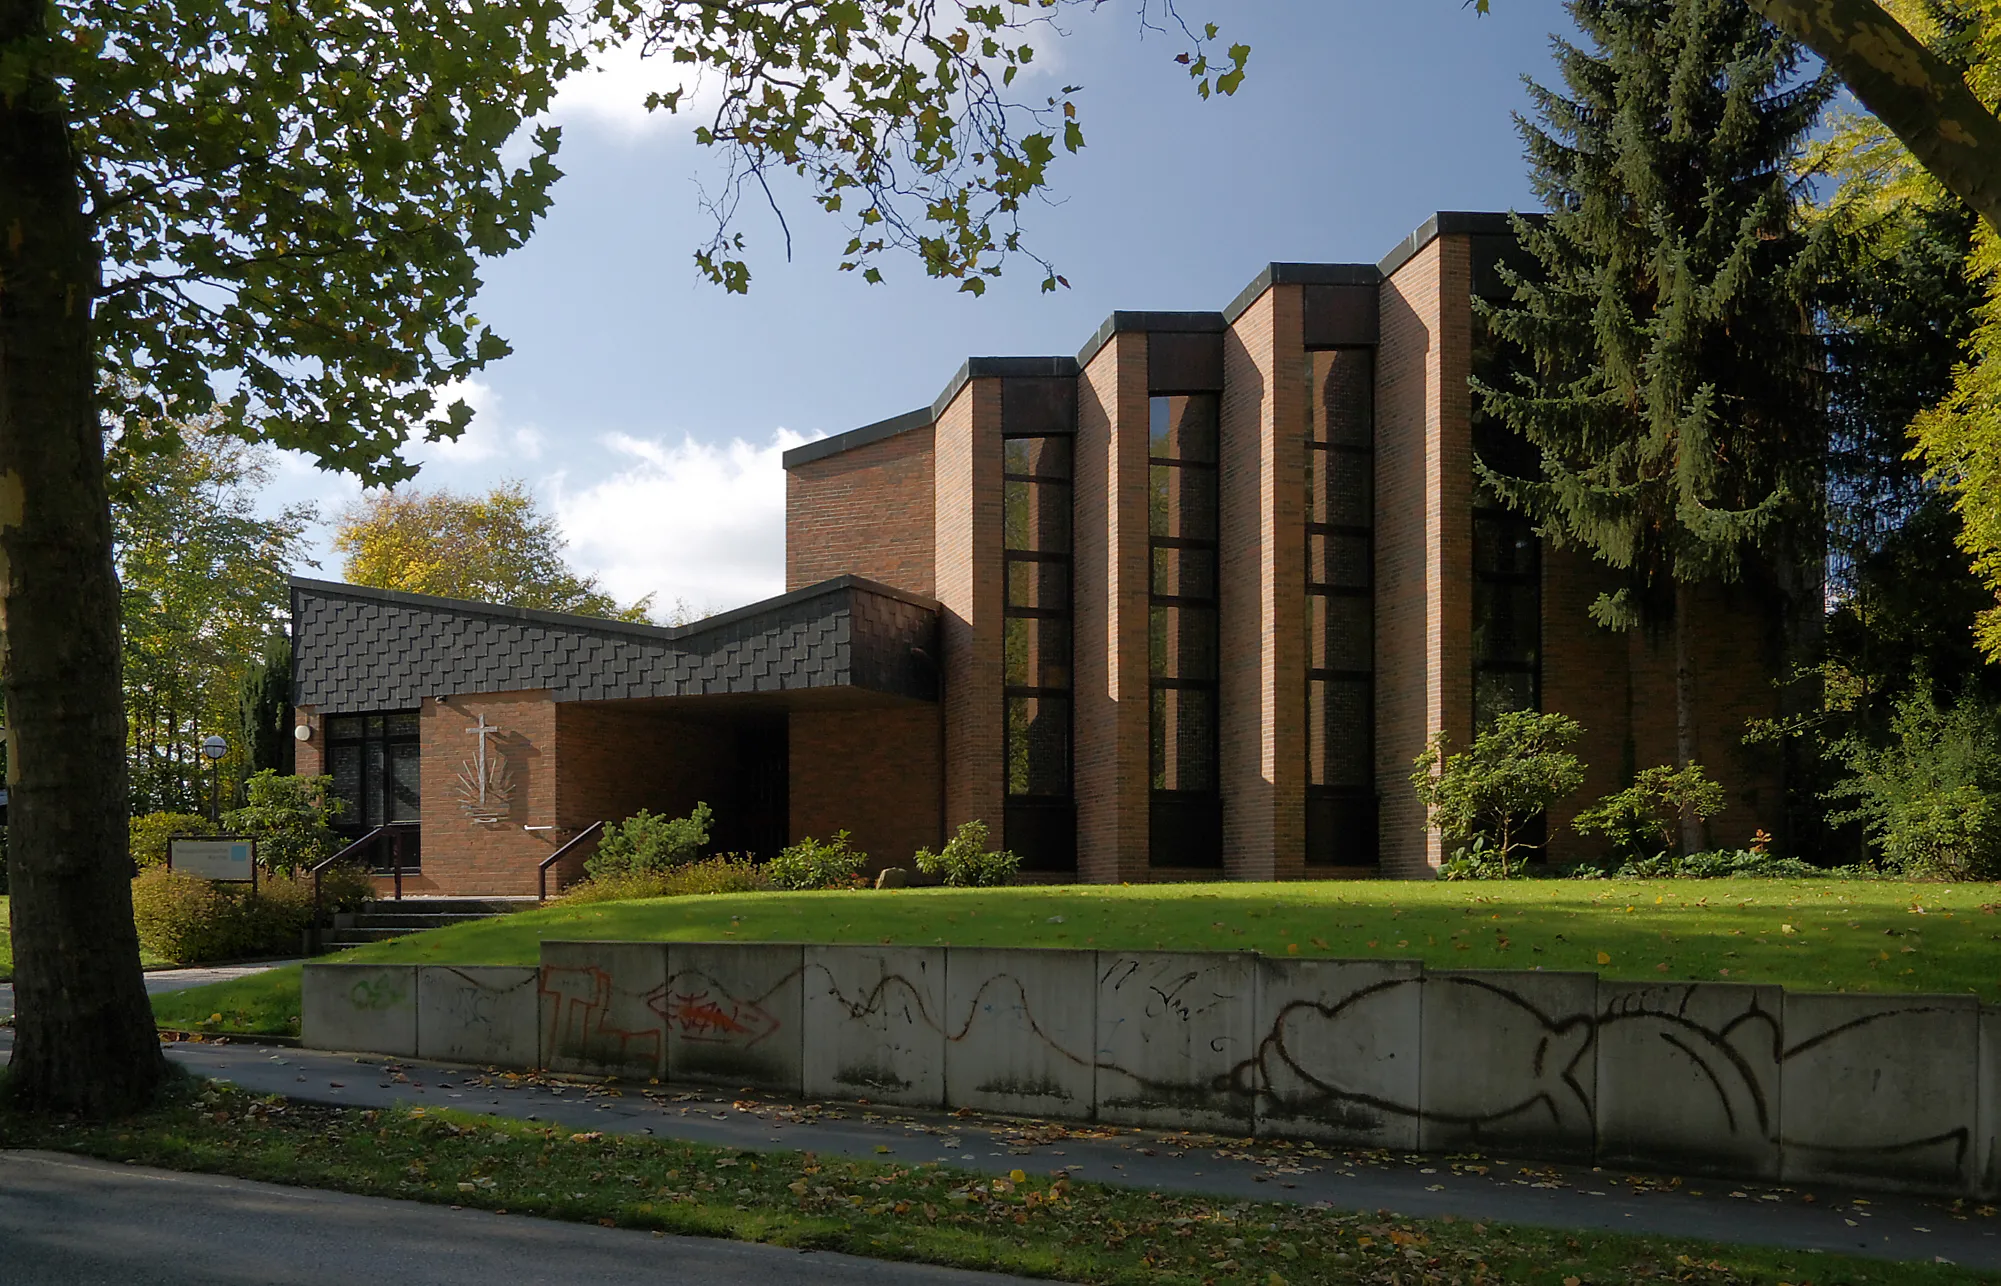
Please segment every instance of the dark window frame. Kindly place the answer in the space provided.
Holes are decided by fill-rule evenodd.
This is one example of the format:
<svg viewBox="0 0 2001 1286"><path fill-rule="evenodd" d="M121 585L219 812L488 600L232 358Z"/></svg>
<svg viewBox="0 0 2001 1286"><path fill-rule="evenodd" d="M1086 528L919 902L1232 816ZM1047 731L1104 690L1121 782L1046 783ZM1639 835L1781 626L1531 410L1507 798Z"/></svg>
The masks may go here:
<svg viewBox="0 0 2001 1286"><path fill-rule="evenodd" d="M1373 772L1377 735L1375 705L1377 682L1374 664L1376 535L1374 524L1374 387L1377 351L1370 345L1337 345L1306 350L1308 409L1305 436L1310 479L1324 481L1333 478L1338 461L1365 470L1369 480L1369 525L1316 521L1317 497L1309 487L1306 531L1307 664L1302 696L1307 708L1306 783L1307 837L1306 863L1310 866L1374 866L1380 861L1375 822L1378 798ZM1317 770L1324 775L1328 748L1311 742L1316 720L1314 706L1319 684L1359 684L1363 689L1363 726L1361 732L1369 780L1361 784L1333 784L1315 780ZM1315 400L1324 394L1315 359L1319 353L1366 353L1369 388L1369 445L1321 439L1316 431ZM1312 664L1316 650L1333 655L1333 641L1317 639L1314 632L1325 628L1324 599L1351 598L1368 604L1370 664L1366 669ZM1316 579L1312 553L1315 537L1357 539L1364 542L1366 575L1361 585L1344 585ZM1359 835L1351 846L1355 860L1343 860L1332 835L1321 834L1332 822L1315 825L1315 818L1347 817L1338 828Z"/></svg>
<svg viewBox="0 0 2001 1286"><path fill-rule="evenodd" d="M1477 613L1481 586L1524 587L1534 590L1532 661L1527 662L1483 656L1476 645L1481 633L1477 614L1471 631L1476 644L1471 650L1475 732L1483 730L1498 711L1483 712L1479 707L1482 674L1524 675L1529 679L1531 697L1526 709L1541 710L1543 683L1543 543L1531 519L1514 511L1491 504L1476 504L1472 511L1472 571L1473 609ZM1482 523L1497 523L1528 532L1529 568L1519 572L1482 571L1479 550L1479 535Z"/></svg>
<svg viewBox="0 0 2001 1286"><path fill-rule="evenodd" d="M348 747L358 747L357 791L367 791L371 747L378 748L380 766L376 817L371 820L366 799L338 795L350 806L334 825L335 832L355 839L387 821L412 828L403 838L402 869L407 873L420 870L421 849L414 823L422 821L422 709L405 708L326 715L322 725L327 747L322 771L332 776L336 751ZM390 747L415 746L418 779L414 818L393 819L397 781ZM391 718L409 717L412 730L392 734L388 731ZM390 856L386 844L374 858L381 873L390 870ZM380 732L369 731L370 720L382 720ZM348 727L359 727L359 735L343 735Z"/></svg>
<svg viewBox="0 0 2001 1286"><path fill-rule="evenodd" d="M1075 488L1074 433L1058 431L1007 432L1004 427L1002 484L1023 483L1061 495L1071 517L1064 551L1011 548L1005 517L1002 526L1002 645L1005 650L1009 620L1061 621L1067 628L1069 653L1064 668L1066 685L1008 683L1003 656L1001 731L1003 751L1003 842L1023 852L1025 870L1072 871L1076 870L1074 813L1076 708L1074 676L1075 570ZM1064 709L1063 783L1061 791L1016 791L1017 765L1011 718L1013 701L1061 702ZM1068 439L1073 445L1070 475L1019 471L1006 468L1007 443ZM1059 606L1020 606L1013 601L1012 582L1016 565L1063 567L1063 603Z"/></svg>
<svg viewBox="0 0 2001 1286"><path fill-rule="evenodd" d="M1221 703L1220 699L1222 578L1221 561L1221 393L1213 389L1182 390L1150 389L1148 401L1148 451L1146 459L1149 498L1147 564L1148 653L1148 779L1150 807L1150 864L1157 867L1221 868ZM1208 786L1171 789L1153 784L1163 776L1164 764L1154 758L1157 745L1163 755L1174 753L1161 729L1154 727L1157 692L1194 691L1208 694L1209 723L1206 747ZM1151 644L1152 614L1155 608L1184 608L1209 612L1212 624L1208 650L1215 659L1215 677L1195 678L1155 672ZM1208 507L1216 522L1215 535L1205 537L1155 533L1151 510L1152 476L1156 467L1179 471L1174 480L1186 482L1199 475L1208 476ZM1216 458L1203 460L1153 454L1152 428L1156 402L1176 398L1206 398L1212 406ZM1207 596L1158 593L1155 582L1156 555L1163 550L1190 550L1210 554L1212 593Z"/></svg>

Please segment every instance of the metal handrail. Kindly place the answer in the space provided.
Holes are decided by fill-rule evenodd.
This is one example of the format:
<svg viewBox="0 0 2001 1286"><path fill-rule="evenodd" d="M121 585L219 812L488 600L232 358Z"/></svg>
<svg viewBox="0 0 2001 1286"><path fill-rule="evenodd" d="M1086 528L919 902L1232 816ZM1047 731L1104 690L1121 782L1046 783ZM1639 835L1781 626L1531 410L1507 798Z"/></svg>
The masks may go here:
<svg viewBox="0 0 2001 1286"><path fill-rule="evenodd" d="M547 873L552 866L567 854L570 850L586 840L598 835L604 829L605 823L601 819L587 827L538 864L538 902L547 900Z"/></svg>
<svg viewBox="0 0 2001 1286"><path fill-rule="evenodd" d="M310 868L313 881L313 912L309 931L311 938L309 954L318 955L322 947L321 934L323 916L323 872L332 865L365 851L386 836L390 839L395 901L402 899L402 832L419 824L414 822L393 822L380 825Z"/></svg>

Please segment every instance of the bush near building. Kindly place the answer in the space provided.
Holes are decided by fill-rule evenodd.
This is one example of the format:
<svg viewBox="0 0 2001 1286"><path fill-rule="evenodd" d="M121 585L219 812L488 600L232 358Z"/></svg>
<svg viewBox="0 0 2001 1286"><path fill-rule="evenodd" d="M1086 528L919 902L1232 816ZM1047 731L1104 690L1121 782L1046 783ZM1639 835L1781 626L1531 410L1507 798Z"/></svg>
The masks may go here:
<svg viewBox="0 0 2001 1286"><path fill-rule="evenodd" d="M709 804L700 801L685 818L667 818L643 809L616 825L607 826L594 854L584 864L589 880L658 874L700 859L709 843L714 816Z"/></svg>
<svg viewBox="0 0 2001 1286"><path fill-rule="evenodd" d="M563 892L562 902L576 904L639 899L754 892L770 887L770 882L753 857L741 854L723 854L659 871L647 872L612 872L591 877Z"/></svg>
<svg viewBox="0 0 2001 1286"><path fill-rule="evenodd" d="M849 831L841 830L830 840L822 841L809 836L787 847L766 865L766 874L772 887L790 890L812 890L853 887L858 881L869 856L849 844Z"/></svg>
<svg viewBox="0 0 2001 1286"><path fill-rule="evenodd" d="M305 874L271 875L255 887L200 879L156 867L144 871L132 884L134 915L143 948L153 956L182 965L297 953L313 912L313 880ZM322 892L326 911L356 908L373 895L372 880L357 867L339 863L323 874Z"/></svg>
<svg viewBox="0 0 2001 1286"><path fill-rule="evenodd" d="M1019 869L1021 858L1008 850L990 850L990 831L983 821L971 820L962 824L941 852L933 853L928 849L919 849L912 859L920 872L941 878L945 885L952 887L995 887L1007 884Z"/></svg>

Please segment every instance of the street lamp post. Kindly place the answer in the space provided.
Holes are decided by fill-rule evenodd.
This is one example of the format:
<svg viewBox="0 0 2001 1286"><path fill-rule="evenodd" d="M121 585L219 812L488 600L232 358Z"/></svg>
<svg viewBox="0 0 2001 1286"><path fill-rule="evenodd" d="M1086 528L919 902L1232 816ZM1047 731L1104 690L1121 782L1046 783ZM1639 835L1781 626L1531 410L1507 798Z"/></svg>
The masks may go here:
<svg viewBox="0 0 2001 1286"><path fill-rule="evenodd" d="M203 741L200 752L212 763L211 824L219 826L220 780L220 761L228 752L228 743L221 735L211 735Z"/></svg>

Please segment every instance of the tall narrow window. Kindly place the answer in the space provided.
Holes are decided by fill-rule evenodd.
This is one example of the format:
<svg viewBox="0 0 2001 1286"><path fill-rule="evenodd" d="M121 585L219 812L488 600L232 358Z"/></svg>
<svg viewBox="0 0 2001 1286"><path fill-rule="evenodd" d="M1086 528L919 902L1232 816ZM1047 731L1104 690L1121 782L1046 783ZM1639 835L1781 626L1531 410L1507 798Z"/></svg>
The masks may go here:
<svg viewBox="0 0 2001 1286"><path fill-rule="evenodd" d="M1540 542L1529 519L1506 508L1500 497L1476 478L1473 520L1473 619L1472 642L1475 731L1486 728L1497 714L1540 707L1540 660L1541 580ZM1534 447L1500 421L1486 414L1476 401L1471 433L1475 455L1490 469L1507 477L1534 478L1539 468ZM1480 325L1473 354L1474 371L1486 384L1501 386L1516 358Z"/></svg>
<svg viewBox="0 0 2001 1286"><path fill-rule="evenodd" d="M1149 610L1151 860L1157 866L1217 866L1221 860L1221 814L1218 787L1218 726L1219 630L1217 604L1219 396L1211 393L1151 397L1149 452L1149 552L1151 560Z"/></svg>
<svg viewBox="0 0 2001 1286"><path fill-rule="evenodd" d="M1006 773L1005 842L1029 870L1068 871L1076 866L1072 765L1071 579L1072 561L1072 439L1065 434L1005 438L1003 446L1003 546L1005 563L1004 652Z"/></svg>
<svg viewBox="0 0 2001 1286"><path fill-rule="evenodd" d="M1307 547L1308 693L1307 862L1318 865L1369 866L1377 861L1377 813L1374 781L1373 414L1374 354L1369 348L1347 348L1310 353Z"/></svg>
<svg viewBox="0 0 2001 1286"><path fill-rule="evenodd" d="M328 772L333 780L332 794L344 804L335 828L354 835L390 822L415 822L421 819L419 714L414 711L330 716L325 721ZM403 863L405 870L417 868L420 856L413 836L404 840Z"/></svg>

